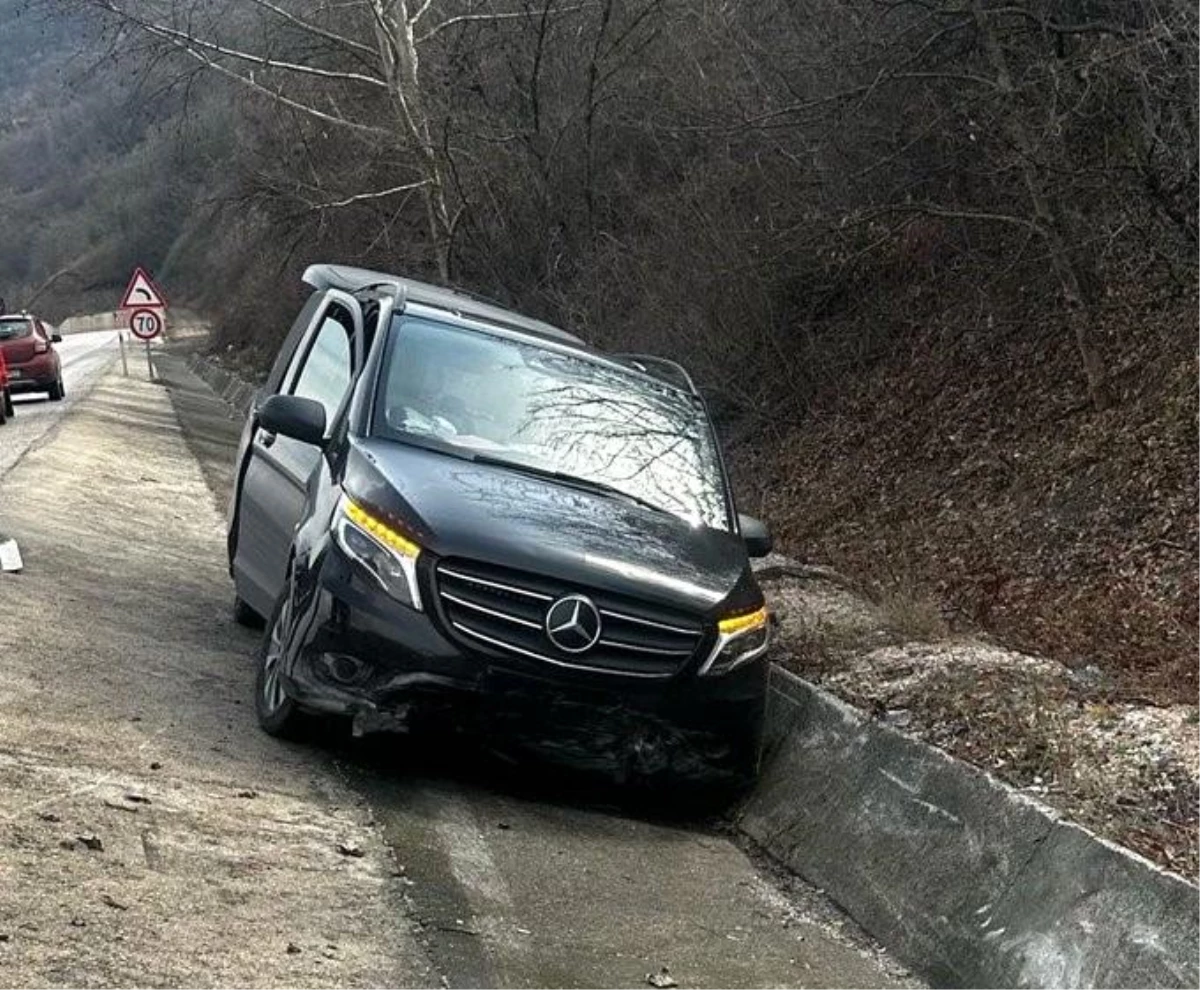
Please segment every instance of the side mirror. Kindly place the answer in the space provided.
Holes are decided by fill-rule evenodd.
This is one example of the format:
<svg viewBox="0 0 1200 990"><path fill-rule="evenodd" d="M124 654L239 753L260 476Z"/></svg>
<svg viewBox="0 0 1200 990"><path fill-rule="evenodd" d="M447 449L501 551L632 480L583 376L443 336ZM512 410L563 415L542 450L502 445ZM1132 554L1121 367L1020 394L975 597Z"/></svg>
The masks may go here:
<svg viewBox="0 0 1200 990"><path fill-rule="evenodd" d="M258 413L258 424L265 431L293 438L307 444L322 446L325 440L326 418L324 406L315 400L287 395L273 395L260 406Z"/></svg>
<svg viewBox="0 0 1200 990"><path fill-rule="evenodd" d="M51 342L56 343L61 343L63 338L61 333L57 331L53 331L51 335Z"/></svg>
<svg viewBox="0 0 1200 990"><path fill-rule="evenodd" d="M760 558L769 555L773 548L773 540L765 524L760 519L739 513L739 528L749 556L753 558Z"/></svg>

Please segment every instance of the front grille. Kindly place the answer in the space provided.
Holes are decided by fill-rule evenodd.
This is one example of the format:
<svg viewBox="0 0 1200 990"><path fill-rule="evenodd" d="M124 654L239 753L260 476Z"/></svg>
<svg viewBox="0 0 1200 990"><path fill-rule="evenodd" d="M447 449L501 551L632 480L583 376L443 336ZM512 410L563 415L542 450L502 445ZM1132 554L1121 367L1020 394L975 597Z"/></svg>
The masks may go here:
<svg viewBox="0 0 1200 990"><path fill-rule="evenodd" d="M583 587L574 586L542 576L462 559L449 559L439 563L436 570L438 598L444 618L455 634L475 649L513 654L565 667L634 677L661 678L672 676L696 653L704 634L701 623L685 613ZM602 627L596 644L580 654L559 649L546 633L546 611L561 597L577 594L585 596L597 607Z"/></svg>

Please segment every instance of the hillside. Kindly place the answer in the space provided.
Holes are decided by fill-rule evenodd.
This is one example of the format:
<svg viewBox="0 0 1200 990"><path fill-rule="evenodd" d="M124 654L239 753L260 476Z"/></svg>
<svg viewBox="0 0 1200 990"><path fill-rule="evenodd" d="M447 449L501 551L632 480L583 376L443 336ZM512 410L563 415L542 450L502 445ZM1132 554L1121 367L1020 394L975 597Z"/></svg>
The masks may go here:
<svg viewBox="0 0 1200 990"><path fill-rule="evenodd" d="M1103 413L1090 409L1069 338L1053 312L1024 314L979 334L936 325L863 375L853 375L823 393L808 420L777 443L739 449L736 462L748 502L771 518L784 545L803 558L833 564L887 594L917 595L935 604L951 627L985 630L1009 646L1044 654L1077 668L1099 668L1110 696L1153 703L1195 702L1197 689L1197 461L1196 298L1193 292L1163 300L1133 292L1112 299L1097 315L1106 362L1115 369L1116 403Z"/></svg>
<svg viewBox="0 0 1200 990"><path fill-rule="evenodd" d="M14 0L0 0L0 210L5 236L0 239L0 293L12 307L33 304L54 322L74 313L108 309L116 303L129 271L138 262L162 271L182 238L208 218L203 202L218 186L209 178L214 151L209 126L222 120L218 90L192 96L151 72L139 39L112 31L102 20L76 8ZM194 290L197 280L194 268L185 281Z"/></svg>

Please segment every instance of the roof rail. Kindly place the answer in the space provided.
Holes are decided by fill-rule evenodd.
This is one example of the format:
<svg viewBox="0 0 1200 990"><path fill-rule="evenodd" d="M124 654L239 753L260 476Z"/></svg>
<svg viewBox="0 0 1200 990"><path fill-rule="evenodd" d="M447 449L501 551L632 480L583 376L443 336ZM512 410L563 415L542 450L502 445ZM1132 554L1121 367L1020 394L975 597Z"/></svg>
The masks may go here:
<svg viewBox="0 0 1200 990"><path fill-rule="evenodd" d="M318 264L307 267L302 280L317 290L336 288L351 294L372 290L393 294L397 299L397 306L402 307L408 302L423 304L455 312L523 332L580 346L587 346L585 342L573 334L545 322L528 317L461 289L442 287L399 276L346 266L329 264Z"/></svg>
<svg viewBox="0 0 1200 990"><path fill-rule="evenodd" d="M658 377L662 378L664 372L673 379L672 384L683 387L693 395L697 396L701 394L690 375L682 365L670 359L654 355L631 353L620 353L612 356L632 364L641 371L652 374L657 370L659 372Z"/></svg>

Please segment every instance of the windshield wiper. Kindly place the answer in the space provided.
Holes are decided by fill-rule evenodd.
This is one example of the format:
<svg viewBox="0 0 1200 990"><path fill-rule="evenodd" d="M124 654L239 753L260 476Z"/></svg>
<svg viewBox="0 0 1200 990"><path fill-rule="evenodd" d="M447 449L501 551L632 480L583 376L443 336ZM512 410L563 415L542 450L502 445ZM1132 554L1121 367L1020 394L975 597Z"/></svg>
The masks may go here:
<svg viewBox="0 0 1200 990"><path fill-rule="evenodd" d="M481 453L471 453L468 458L473 462L502 467L554 481L590 492L624 500L656 512L669 515L674 515L670 510L614 486L601 482L521 462Z"/></svg>
<svg viewBox="0 0 1200 990"><path fill-rule="evenodd" d="M470 449L457 445L434 434L429 434L397 430L388 437L397 442L468 461L474 460L474 455Z"/></svg>

